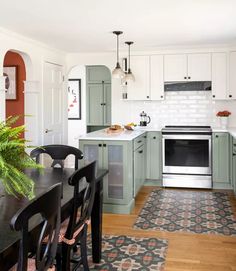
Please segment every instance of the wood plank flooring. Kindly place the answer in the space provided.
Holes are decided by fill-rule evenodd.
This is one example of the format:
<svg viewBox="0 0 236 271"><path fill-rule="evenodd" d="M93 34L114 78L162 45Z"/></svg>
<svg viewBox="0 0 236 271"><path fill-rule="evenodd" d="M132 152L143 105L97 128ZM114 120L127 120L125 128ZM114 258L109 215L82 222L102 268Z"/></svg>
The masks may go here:
<svg viewBox="0 0 236 271"><path fill-rule="evenodd" d="M152 231L136 230L132 228L134 222L140 210L144 204L149 193L155 187L143 187L137 196L134 210L131 215L103 214L103 233L117 235L123 234L132 236L153 237L167 239L169 243L164 271L229 271L236 270L236 237L230 237L219 235L196 234L190 233L174 233L159 231ZM236 215L236 200L232 193L228 191L230 199L233 206L235 217Z"/></svg>

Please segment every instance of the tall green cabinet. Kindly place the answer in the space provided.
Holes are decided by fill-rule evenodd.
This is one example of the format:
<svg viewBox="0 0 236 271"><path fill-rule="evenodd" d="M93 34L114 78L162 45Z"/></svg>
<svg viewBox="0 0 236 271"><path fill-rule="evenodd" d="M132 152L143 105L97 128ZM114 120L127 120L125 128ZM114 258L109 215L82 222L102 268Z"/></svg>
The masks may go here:
<svg viewBox="0 0 236 271"><path fill-rule="evenodd" d="M213 148L212 152L213 170L213 188L226 188L226 189L231 187L230 180L230 138L228 133L220 132L216 132L214 133L213 134L213 142L212 146Z"/></svg>
<svg viewBox="0 0 236 271"><path fill-rule="evenodd" d="M89 132L93 131L98 130L111 125L111 76L110 72L108 68L104 66L86 66L86 83L87 89L86 87L87 99L87 131Z"/></svg>

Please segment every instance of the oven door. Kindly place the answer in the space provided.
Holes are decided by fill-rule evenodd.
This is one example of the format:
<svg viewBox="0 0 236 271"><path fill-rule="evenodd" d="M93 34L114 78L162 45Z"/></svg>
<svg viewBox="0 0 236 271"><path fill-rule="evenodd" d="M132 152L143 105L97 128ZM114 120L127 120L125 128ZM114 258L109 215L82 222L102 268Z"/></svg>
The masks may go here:
<svg viewBox="0 0 236 271"><path fill-rule="evenodd" d="M163 154L163 173L176 174L187 174L208 175L212 175L211 164L211 135L181 134L162 134Z"/></svg>

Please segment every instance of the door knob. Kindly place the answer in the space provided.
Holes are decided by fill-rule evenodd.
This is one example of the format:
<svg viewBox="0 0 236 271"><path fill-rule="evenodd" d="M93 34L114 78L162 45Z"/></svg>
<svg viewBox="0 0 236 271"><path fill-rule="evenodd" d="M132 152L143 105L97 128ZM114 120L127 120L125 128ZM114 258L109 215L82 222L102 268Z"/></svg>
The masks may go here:
<svg viewBox="0 0 236 271"><path fill-rule="evenodd" d="M46 129L45 132L46 133L52 132L54 130L48 129Z"/></svg>

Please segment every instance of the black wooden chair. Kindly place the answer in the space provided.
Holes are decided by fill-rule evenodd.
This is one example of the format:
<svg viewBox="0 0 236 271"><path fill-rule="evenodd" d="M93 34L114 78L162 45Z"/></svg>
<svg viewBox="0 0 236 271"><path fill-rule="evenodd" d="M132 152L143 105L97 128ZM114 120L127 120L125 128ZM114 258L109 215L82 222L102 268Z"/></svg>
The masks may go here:
<svg viewBox="0 0 236 271"><path fill-rule="evenodd" d="M30 155L33 159L35 158L37 163L39 163L40 157L40 155L44 153L50 155L53 160L51 167L55 167L56 164L60 165L63 169L64 165L64 161L68 155L72 155L71 154L75 156L75 169L78 169L78 160L83 158L83 153L78 149L74 147L65 145L59 145L47 145L39 147L31 151Z"/></svg>
<svg viewBox="0 0 236 271"><path fill-rule="evenodd" d="M93 162L78 170L69 178L69 184L74 187L74 194L71 214L68 220L61 229L60 237L62 258L62 270L66 271L70 270L71 263L75 264L73 270L76 270L77 267L83 266L83 270L87 271L89 270L87 258L87 230L90 223L90 218L93 206L96 188L95 177L96 165L96 161ZM71 257L73 250L74 252L79 245L80 249L80 256L77 260L73 260Z"/></svg>
<svg viewBox="0 0 236 271"><path fill-rule="evenodd" d="M48 189L42 194L31 201L23 208L16 213L12 219L10 225L13 230L17 231L21 231L22 235L20 243L18 260L18 264L9 270L26 271L43 271L50 270L53 265L54 259L56 255L61 219L60 213L61 199L61 184L56 184ZM42 221L40 228L35 235L31 236L29 232L29 220L36 215L41 215ZM28 258L29 253L33 250L35 253L35 258ZM48 241L46 245L42 240L48 235ZM34 247L37 249L34 251Z"/></svg>

